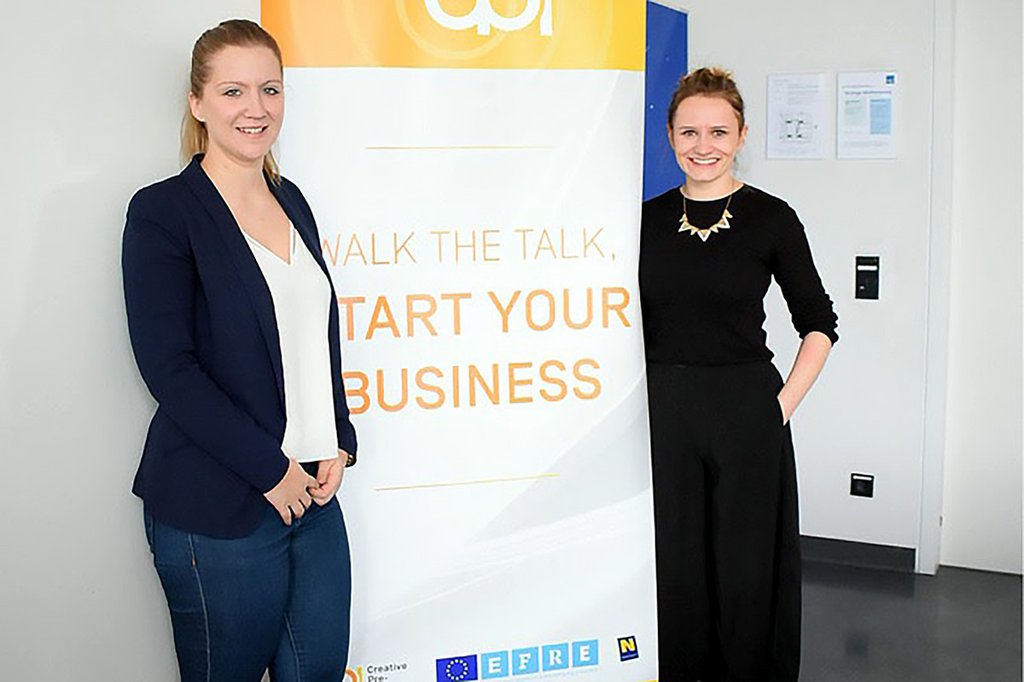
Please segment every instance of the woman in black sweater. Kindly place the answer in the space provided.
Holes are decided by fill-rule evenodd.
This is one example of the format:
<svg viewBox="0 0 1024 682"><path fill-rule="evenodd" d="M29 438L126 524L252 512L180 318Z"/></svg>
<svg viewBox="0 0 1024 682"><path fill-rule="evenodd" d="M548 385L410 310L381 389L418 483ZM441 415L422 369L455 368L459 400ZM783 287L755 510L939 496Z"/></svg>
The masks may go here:
<svg viewBox="0 0 1024 682"><path fill-rule="evenodd" d="M746 136L742 99L728 71L701 68L681 79L668 111L668 138L687 183L644 203L642 217L640 284L648 378L656 527L660 679L670 681L797 681L800 649L800 559L795 463L788 421L822 369L836 336L837 319L814 265L802 224L787 203L735 178L732 163ZM778 281L802 344L785 383L771 362L773 355L766 345L764 297L773 276Z"/></svg>

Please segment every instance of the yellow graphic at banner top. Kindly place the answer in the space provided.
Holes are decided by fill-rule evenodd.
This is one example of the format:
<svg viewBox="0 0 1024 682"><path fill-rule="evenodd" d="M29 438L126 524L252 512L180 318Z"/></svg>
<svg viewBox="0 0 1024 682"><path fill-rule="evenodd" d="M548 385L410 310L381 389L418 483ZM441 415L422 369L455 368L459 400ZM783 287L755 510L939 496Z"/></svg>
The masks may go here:
<svg viewBox="0 0 1024 682"><path fill-rule="evenodd" d="M360 66L455 68L592 69L643 70L645 54L645 0L261 0L262 24L279 41L287 67L327 67Z"/></svg>

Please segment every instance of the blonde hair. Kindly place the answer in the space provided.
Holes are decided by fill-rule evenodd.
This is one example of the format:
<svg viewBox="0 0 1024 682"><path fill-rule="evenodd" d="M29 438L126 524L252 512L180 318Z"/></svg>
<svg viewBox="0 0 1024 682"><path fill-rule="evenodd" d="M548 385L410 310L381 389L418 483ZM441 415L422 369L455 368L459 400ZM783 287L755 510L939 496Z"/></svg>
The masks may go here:
<svg viewBox="0 0 1024 682"><path fill-rule="evenodd" d="M200 97L209 77L210 63L214 56L226 47L240 47L261 46L270 49L276 57L283 70L283 61L280 49L275 39L254 21L241 19L226 20L206 31L195 42L192 52L189 85L192 96ZM192 115L191 109L186 102L186 108L182 123L180 152L183 162L188 162L195 154L206 153L209 141L206 125ZM276 183L280 183L280 171L272 152L268 151L264 158L264 172Z"/></svg>
<svg viewBox="0 0 1024 682"><path fill-rule="evenodd" d="M683 100L692 96L716 97L725 100L732 108L737 117L741 132L745 124L743 99L733 78L731 72L719 67L702 67L687 74L680 79L671 99L668 111L668 126L672 128L674 114Z"/></svg>

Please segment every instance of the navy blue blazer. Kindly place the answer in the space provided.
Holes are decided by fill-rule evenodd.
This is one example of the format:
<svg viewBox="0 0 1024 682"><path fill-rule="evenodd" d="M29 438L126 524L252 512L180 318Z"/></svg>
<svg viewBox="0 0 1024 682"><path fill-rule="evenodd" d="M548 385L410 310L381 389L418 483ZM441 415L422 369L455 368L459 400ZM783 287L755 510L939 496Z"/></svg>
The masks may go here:
<svg viewBox="0 0 1024 682"><path fill-rule="evenodd" d="M123 240L122 261L127 318L132 347L141 375L159 405L151 422L133 488L153 517L186 531L224 538L241 537L251 533L265 516L269 503L262 495L282 479L289 463L281 449L286 420L281 350L272 297L264 277L228 206L200 165L199 155L178 175L139 190L129 204ZM337 305L331 305L327 335L332 369L338 446L354 456L357 446L343 387ZM284 178L279 185L267 183L330 282L313 214L297 186Z"/></svg>

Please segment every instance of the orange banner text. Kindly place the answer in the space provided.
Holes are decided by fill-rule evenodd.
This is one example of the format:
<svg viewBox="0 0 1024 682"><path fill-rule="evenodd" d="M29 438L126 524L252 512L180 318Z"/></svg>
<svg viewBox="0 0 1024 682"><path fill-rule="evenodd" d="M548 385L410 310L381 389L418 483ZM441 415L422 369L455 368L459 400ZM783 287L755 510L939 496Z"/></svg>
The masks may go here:
<svg viewBox="0 0 1024 682"><path fill-rule="evenodd" d="M528 404L537 401L556 402L568 399L593 400L601 396L602 384L597 374L601 364L593 358L582 358L569 363L554 359L538 363L526 361L481 365L425 366L420 368L378 369L372 372L348 371L343 373L350 412L357 415L374 408L389 412L397 412L414 407L429 410L445 407L458 408L505 404Z"/></svg>
<svg viewBox="0 0 1024 682"><path fill-rule="evenodd" d="M620 285L600 288L566 289L556 293L546 289L518 290L503 293L491 291L486 292L485 313L503 333L528 330L538 332L555 328L583 330L593 326L630 328L632 324L627 314L631 301L630 291ZM391 298L381 295L369 300L363 296L338 296L338 302L342 315L342 327L346 341L371 340L378 335L395 338L410 338L419 336L462 335L463 320L474 297L473 292L449 292L439 294L413 293Z"/></svg>

